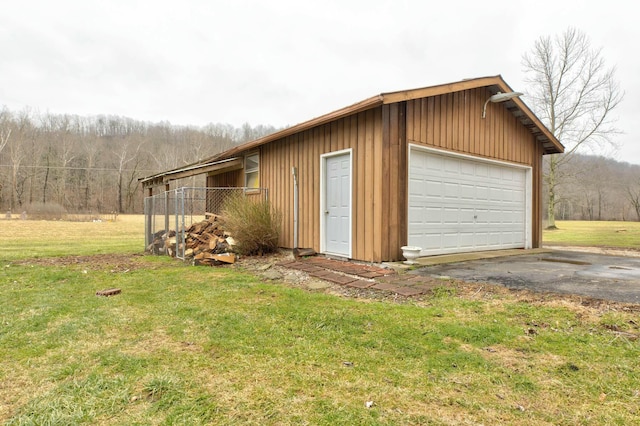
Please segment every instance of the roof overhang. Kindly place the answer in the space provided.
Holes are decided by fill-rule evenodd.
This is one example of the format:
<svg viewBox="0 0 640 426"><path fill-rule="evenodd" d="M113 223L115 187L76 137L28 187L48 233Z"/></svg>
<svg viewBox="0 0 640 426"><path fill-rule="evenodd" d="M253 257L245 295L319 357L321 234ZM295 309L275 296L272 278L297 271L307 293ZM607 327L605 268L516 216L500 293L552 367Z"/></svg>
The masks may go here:
<svg viewBox="0 0 640 426"><path fill-rule="evenodd" d="M266 136L237 146L214 156L209 159L210 160L232 157L244 152L254 149L260 146L279 139L328 123L341 118L374 108L383 104L383 99L382 95L378 95L349 106L307 121L284 129Z"/></svg>
<svg viewBox="0 0 640 426"><path fill-rule="evenodd" d="M386 104L396 103L416 99L435 96L467 90L485 87L490 91L492 95L501 92L505 93L514 91L499 75L493 76L462 80L457 82L402 91L383 93L346 107L282 130L261 138L240 145L212 157L208 161L217 160L236 156L246 151L251 150L268 143L330 122L335 120ZM536 138L543 148L543 154L564 153L564 147L558 140L535 115L521 99L515 98L503 103L503 104Z"/></svg>
<svg viewBox="0 0 640 426"><path fill-rule="evenodd" d="M197 163L178 169L141 179L143 186L148 187L163 185L169 181L204 173L220 173L243 168L242 154L266 144L331 122L335 120L375 108L379 106L473 89L486 88L492 95L499 92L506 93L513 91L500 75L493 76L469 79L451 83L409 90L384 93L374 96L354 104L279 131L261 138L242 144ZM564 147L559 141L544 125L521 99L516 97L502 103L535 137L542 147L543 154L552 154L564 152Z"/></svg>
<svg viewBox="0 0 640 426"><path fill-rule="evenodd" d="M499 92L506 93L515 91L499 76L494 76L463 80L458 82L404 91L385 93L381 95L385 104L441 95L466 90L486 87L492 95ZM515 97L503 103L503 104L536 138L543 148L543 154L552 154L564 152L564 147L560 142L546 127L519 97Z"/></svg>
<svg viewBox="0 0 640 426"><path fill-rule="evenodd" d="M243 158L230 158L222 160L192 164L184 167L164 172L151 176L143 178L139 180L144 187L153 187L165 185L171 181L185 178L206 173L210 175L215 174L223 173L243 168Z"/></svg>

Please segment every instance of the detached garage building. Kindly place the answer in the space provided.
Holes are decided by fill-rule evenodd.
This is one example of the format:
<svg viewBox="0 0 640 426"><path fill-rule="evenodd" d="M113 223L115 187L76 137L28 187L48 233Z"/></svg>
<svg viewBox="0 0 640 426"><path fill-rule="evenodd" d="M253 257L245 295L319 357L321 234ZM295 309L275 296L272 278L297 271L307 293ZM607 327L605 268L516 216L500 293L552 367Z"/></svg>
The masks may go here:
<svg viewBox="0 0 640 426"><path fill-rule="evenodd" d="M500 95L514 92L500 76L473 79L437 86L382 94L221 153L189 169L189 174L207 173L207 187L260 187L268 189L270 202L283 213L281 247L294 248L294 193L297 187L299 196L297 247L310 247L321 253L370 262L402 260L401 245L421 246L423 255L515 248L540 247L542 235L542 155L564 152L562 145L519 98ZM167 183L175 175L185 176L184 170L167 172L142 181L146 187Z"/></svg>

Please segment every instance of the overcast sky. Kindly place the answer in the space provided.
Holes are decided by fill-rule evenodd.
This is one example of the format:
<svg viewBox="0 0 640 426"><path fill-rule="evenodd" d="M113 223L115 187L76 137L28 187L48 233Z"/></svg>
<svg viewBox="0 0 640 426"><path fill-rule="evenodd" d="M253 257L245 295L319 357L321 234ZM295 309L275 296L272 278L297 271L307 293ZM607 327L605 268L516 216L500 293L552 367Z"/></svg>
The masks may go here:
<svg viewBox="0 0 640 426"><path fill-rule="evenodd" d="M637 2L625 0L595 1L540 0L532 1L324 0L320 1L168 0L0 0L0 103L15 111L28 106L39 111L84 115L113 114L146 121L199 126L209 123L293 125L380 93L446 83L467 78L501 74L514 90L524 91L521 57L540 36L560 34L572 25L589 35L593 46L600 49L608 65L617 67L617 77L627 96L617 112L622 132L617 159L640 164L640 130L634 125L640 117L640 57L637 46L640 38Z"/></svg>

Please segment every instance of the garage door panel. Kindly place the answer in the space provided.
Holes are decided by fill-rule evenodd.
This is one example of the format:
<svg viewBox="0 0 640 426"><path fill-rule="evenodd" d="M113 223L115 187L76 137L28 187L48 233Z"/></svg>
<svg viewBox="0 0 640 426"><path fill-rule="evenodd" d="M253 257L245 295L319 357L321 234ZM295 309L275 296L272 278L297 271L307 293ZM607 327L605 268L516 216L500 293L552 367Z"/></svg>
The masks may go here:
<svg viewBox="0 0 640 426"><path fill-rule="evenodd" d="M471 248L475 247L476 243L475 233L473 232L464 232L459 234L458 245L461 248Z"/></svg>
<svg viewBox="0 0 640 426"><path fill-rule="evenodd" d="M460 185L460 198L462 199L475 200L477 196L476 193L476 189L474 185L465 183Z"/></svg>
<svg viewBox="0 0 640 426"><path fill-rule="evenodd" d="M526 206L526 173L524 169L507 166L412 149L410 162L409 193L409 227L408 244L422 247L424 255L469 251L521 247L525 246Z"/></svg>
<svg viewBox="0 0 640 426"><path fill-rule="evenodd" d="M459 234L460 233L457 232L453 233L443 233L442 242L442 247L446 249L450 249L455 248L459 246L458 239Z"/></svg>

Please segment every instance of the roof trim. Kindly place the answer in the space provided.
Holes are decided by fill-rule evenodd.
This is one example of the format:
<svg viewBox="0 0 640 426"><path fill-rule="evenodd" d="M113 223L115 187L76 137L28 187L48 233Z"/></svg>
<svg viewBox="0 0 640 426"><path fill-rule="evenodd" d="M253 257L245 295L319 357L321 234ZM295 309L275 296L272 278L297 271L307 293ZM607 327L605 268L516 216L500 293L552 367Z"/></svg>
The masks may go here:
<svg viewBox="0 0 640 426"><path fill-rule="evenodd" d="M151 176L139 179L144 187L157 186L164 184L169 181L206 173L218 172L218 173L235 170L242 169L244 165L242 158L231 158L227 159L203 163L195 163L190 165L164 172Z"/></svg>
<svg viewBox="0 0 640 426"><path fill-rule="evenodd" d="M210 172L209 167L216 165L224 161L236 160L242 153L252 150L260 146L315 127L386 104L390 104L473 89L487 87L492 94L499 92L510 92L514 90L503 80L502 75L495 75L470 79L439 85L401 91L382 93L351 105L284 129L266 136L237 146L197 163L188 166L145 178L139 180L146 186L154 186L150 181L161 179L162 182L198 174ZM514 98L504 103L510 112L534 135L543 148L543 154L564 153L564 147L557 138L553 135L520 98Z"/></svg>
<svg viewBox="0 0 640 426"><path fill-rule="evenodd" d="M440 95L495 85L502 85L504 91L513 91L499 75L497 76L483 77L463 80L456 82L421 88L392 92L383 93L384 103L387 104Z"/></svg>
<svg viewBox="0 0 640 426"><path fill-rule="evenodd" d="M377 95L354 104L329 113L279 131L263 137L237 146L214 156L207 160L210 161L237 155L239 153L253 149L262 145L294 134L328 123L337 119L371 109L383 104L383 99L382 95Z"/></svg>
<svg viewBox="0 0 640 426"><path fill-rule="evenodd" d="M500 75L468 79L451 83L415 89L401 91L382 93L346 107L315 118L258 139L242 144L211 157L208 161L231 157L273 141L325 124L334 120L358 113L381 105L394 103L484 87L489 87L495 94L499 91L508 92L514 91L503 79ZM559 153L564 152L564 148L557 138L550 132L521 99L515 98L511 100L517 108L511 111L536 137L543 145L545 154ZM518 110L523 111L521 116L517 115Z"/></svg>

